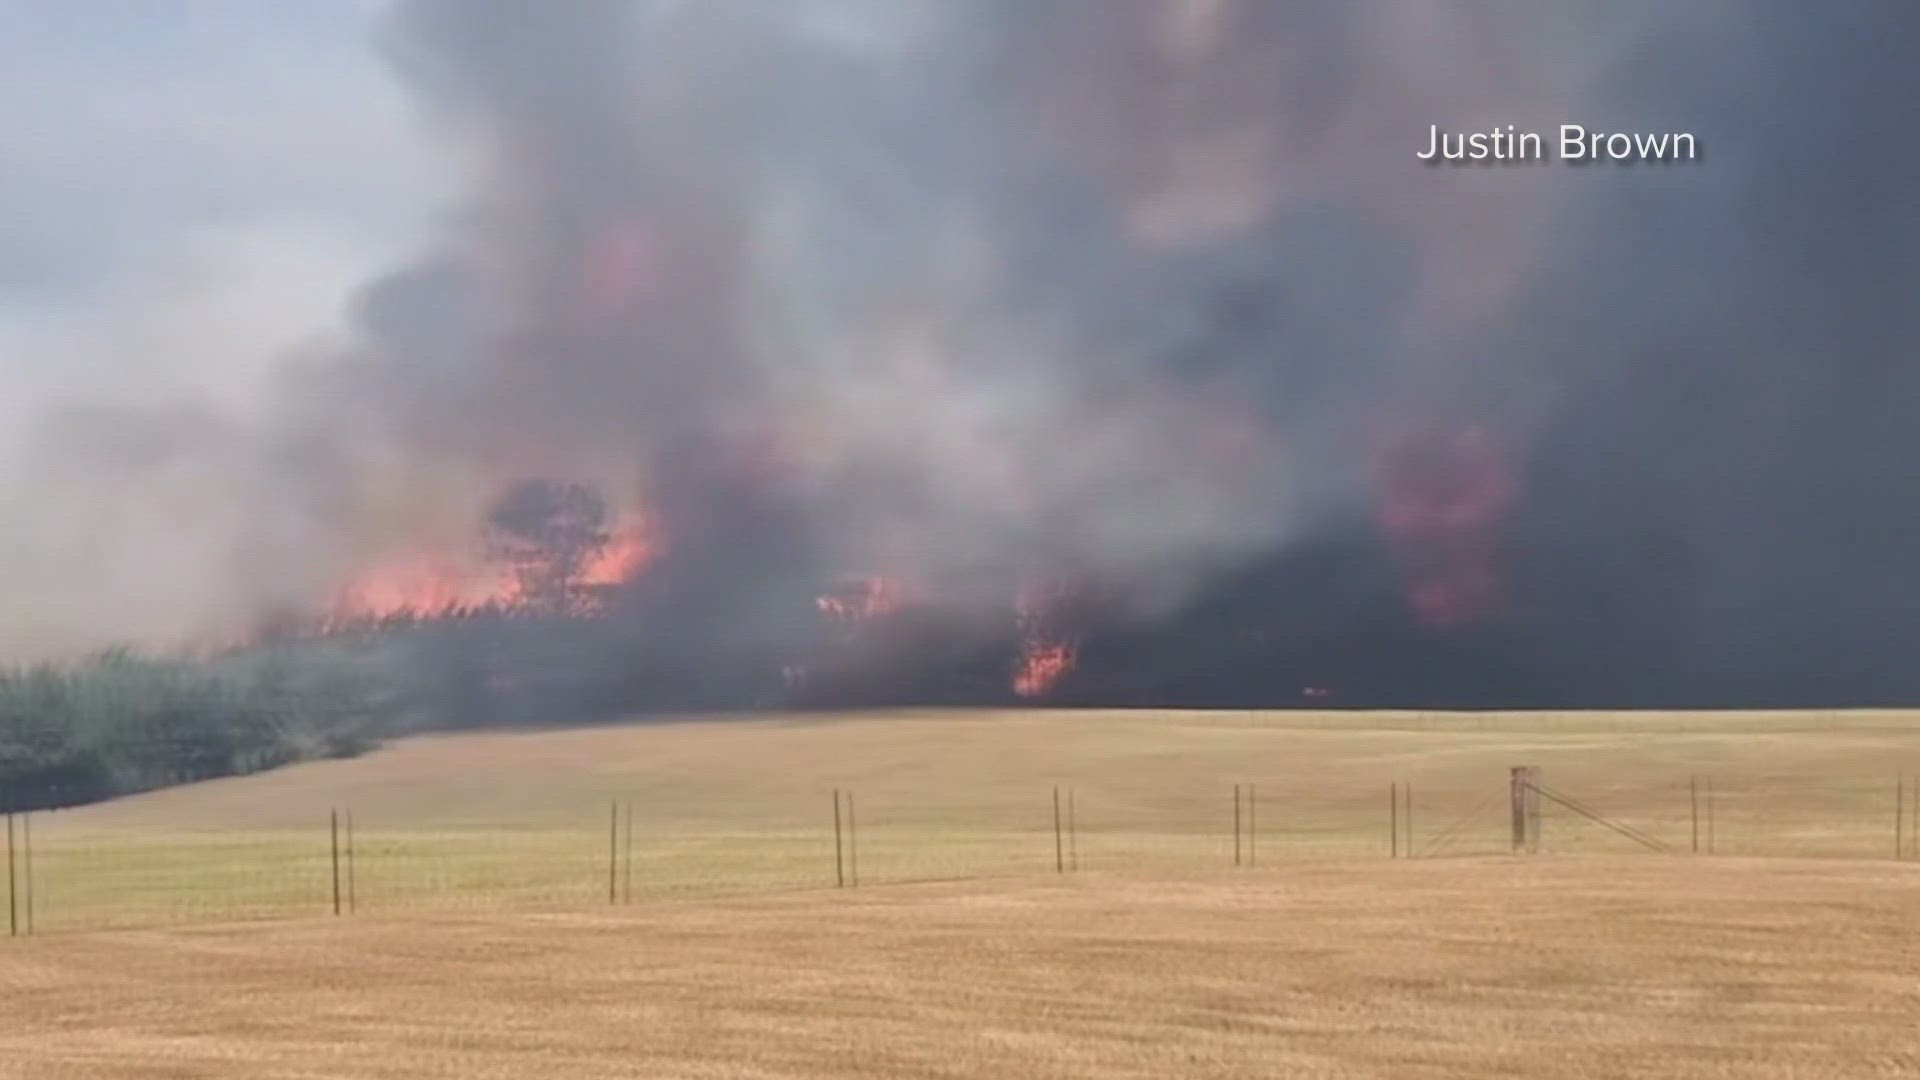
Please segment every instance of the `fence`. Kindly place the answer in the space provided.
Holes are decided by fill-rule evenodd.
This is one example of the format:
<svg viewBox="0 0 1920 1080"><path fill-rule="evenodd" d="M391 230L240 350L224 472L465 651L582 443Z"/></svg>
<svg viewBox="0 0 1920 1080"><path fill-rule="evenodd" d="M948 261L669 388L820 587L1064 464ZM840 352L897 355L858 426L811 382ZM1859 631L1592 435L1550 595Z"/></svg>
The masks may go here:
<svg viewBox="0 0 1920 1080"><path fill-rule="evenodd" d="M1920 859L1920 781L1904 777L1857 781L1701 774L1663 786L1563 792L1535 769L1521 768L1480 788L1423 788L1417 777L1320 791L1247 781L1215 792L1168 791L1163 798L1106 801L1096 786L1038 788L1025 800L940 801L836 788L783 814L738 810L722 799L662 826L628 799L570 813L528 812L485 820L371 817L345 806L309 823L290 819L214 829L148 828L90 820L85 810L5 814L7 927L12 936L188 922L423 910L505 910L633 904L668 898L1099 871L1177 874L1279 866L1303 859L1426 859L1507 854L1658 854Z"/></svg>

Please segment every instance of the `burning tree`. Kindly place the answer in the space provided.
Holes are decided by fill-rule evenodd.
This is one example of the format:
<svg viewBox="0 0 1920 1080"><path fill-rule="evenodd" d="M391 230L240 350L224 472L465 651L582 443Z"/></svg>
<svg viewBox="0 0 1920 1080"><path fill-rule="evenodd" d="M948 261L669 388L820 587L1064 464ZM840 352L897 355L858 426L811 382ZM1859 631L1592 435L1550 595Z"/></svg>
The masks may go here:
<svg viewBox="0 0 1920 1080"><path fill-rule="evenodd" d="M586 485L532 479L517 485L499 499L488 514L486 545L490 556L506 566L516 582L518 602L527 608L556 614L574 611L582 605L590 572L612 539L605 501Z"/></svg>

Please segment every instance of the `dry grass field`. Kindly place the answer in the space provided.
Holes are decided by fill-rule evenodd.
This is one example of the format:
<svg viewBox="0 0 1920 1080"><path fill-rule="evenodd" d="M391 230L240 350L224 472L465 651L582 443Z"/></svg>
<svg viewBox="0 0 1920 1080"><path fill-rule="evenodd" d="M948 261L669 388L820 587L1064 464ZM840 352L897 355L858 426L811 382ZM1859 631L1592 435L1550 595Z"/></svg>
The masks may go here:
<svg viewBox="0 0 1920 1080"><path fill-rule="evenodd" d="M416 739L368 756L177 789L32 819L32 937L0 941L0 1077L519 1077L1920 1076L1912 915L1920 898L1920 862L1894 861L1897 776L1920 769L1909 714L1672 714L922 713L680 722L676 724ZM1674 849L1658 855L1549 803L1542 857L1508 856L1507 766L1540 765L1543 783ZM855 793L860 889L836 890L831 791ZM333 919L329 815L352 812L351 918ZM1233 784L1257 787L1258 867L1232 868ZM1414 788L1413 859L1388 859L1388 785ZM1073 793L1079 873L1055 873L1054 787ZM1711 778L1714 857L1692 857L1691 776Z"/></svg>
<svg viewBox="0 0 1920 1080"><path fill-rule="evenodd" d="M331 906L330 812L353 816L352 898L361 912L569 908L607 900L610 805L621 802L618 887L636 900L813 888L834 881L831 791L853 792L860 881L871 884L1021 876L1054 870L1052 788L1072 791L1079 862L1087 870L1185 875L1232 862L1232 785L1253 784L1259 860L1374 859L1389 854L1389 785L1413 787L1415 854L1463 858L1508 851L1507 766L1540 765L1544 784L1682 852L1693 846L1689 777L1702 773L1713 785L1711 840L1716 854L1891 858L1899 773L1920 770L1912 716L1894 713L1669 714L925 713L711 721L544 732L461 735L410 740L357 760L315 763L33 818L35 929L46 932L312 914ZM1634 842L1548 803L1544 847L1551 854L1633 854Z"/></svg>
<svg viewBox="0 0 1920 1080"><path fill-rule="evenodd" d="M1920 872L1889 861L1576 857L1326 862L1179 877L1111 874L817 892L535 915L422 913L44 937L10 946L0 960L0 1076L53 1080L347 1080L676 1078L907 1078L1554 1077L1872 1078L1920 1076L1920 955L1912 929Z"/></svg>

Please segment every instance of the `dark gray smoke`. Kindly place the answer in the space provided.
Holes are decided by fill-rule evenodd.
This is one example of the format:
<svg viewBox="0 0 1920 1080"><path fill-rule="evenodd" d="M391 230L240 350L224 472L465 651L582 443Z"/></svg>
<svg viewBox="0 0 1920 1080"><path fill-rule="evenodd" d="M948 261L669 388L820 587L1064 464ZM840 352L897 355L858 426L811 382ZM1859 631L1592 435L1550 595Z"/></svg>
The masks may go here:
<svg viewBox="0 0 1920 1080"><path fill-rule="evenodd" d="M235 540L291 584L271 597L224 591L223 610L329 587L369 558L473 531L490 498L528 476L591 484L617 506L657 512L680 562L678 595L750 627L783 573L897 573L947 605L998 604L1021 579L1060 574L1125 593L1125 619L1168 617L1229 574L1371 517L1380 433L1408 426L1490 428L1523 483L1508 550L1519 651L1544 679L1598 695L1616 684L1806 690L1819 671L1881 689L1920 631L1920 577L1905 565L1916 517L1910 315L1915 214L1901 114L1915 86L1905 8L1871 0L1831 13L1779 2L1123 0L574 0L398 0L380 40L429 127L472 180L441 242L361 296L362 348L308 373L243 489L270 488L273 528ZM1429 127L1549 130L1566 121L1601 130L1694 132L1705 159L1683 165L1424 168L1414 157ZM1326 608L1276 594L1271 610Z"/></svg>
<svg viewBox="0 0 1920 1080"><path fill-rule="evenodd" d="M470 223L439 253L369 294L380 396L399 438L506 469L637 469L635 493L682 528L699 528L729 458L767 454L771 471L750 482L802 488L804 542L836 566L903 573L932 583L969 564L1065 569L1166 601L1218 566L1276 550L1321 513L1364 494L1364 433L1399 410L1475 405L1456 380L1503 382L1479 348L1541 258L1564 184L1542 171L1441 173L1412 162L1426 123L1485 118L1546 125L1578 105L1565 60L1608 53L1647 18L1594 20L1584 46L1554 38L1566 26L1520 4L1501 15L1396 4L1359 17L1320 6L1232 3L590 2L538 13L510 2L420 1L400 5L389 34L393 56L442 132L477 163Z"/></svg>
<svg viewBox="0 0 1920 1080"><path fill-rule="evenodd" d="M1635 672L1654 695L1696 694L1713 699L1911 702L1920 691L1910 656L1920 644L1920 575L1910 550L1920 524L1920 437L1910 419L1920 391L1910 290L1920 221L1911 183L1918 169L1895 104L1920 89L1920 74L1900 59L1920 38L1897 4L1868 3L1821 15L1785 2L1733 4L1686 36L1650 35L1604 72L1593 107L1599 122L1683 123L1712 136L1695 173L1582 174L1560 232L1559 255L1528 303L1547 317L1520 322L1505 338L1555 377L1558 405L1533 452L1537 478L1528 536L1560 666L1594 682Z"/></svg>

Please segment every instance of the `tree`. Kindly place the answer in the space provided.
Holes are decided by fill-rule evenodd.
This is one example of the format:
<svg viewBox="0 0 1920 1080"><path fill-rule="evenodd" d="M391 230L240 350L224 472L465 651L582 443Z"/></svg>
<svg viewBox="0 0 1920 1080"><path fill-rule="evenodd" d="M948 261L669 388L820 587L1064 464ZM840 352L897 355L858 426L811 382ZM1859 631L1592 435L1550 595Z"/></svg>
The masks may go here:
<svg viewBox="0 0 1920 1080"><path fill-rule="evenodd" d="M584 572L610 541L605 501L584 485L535 479L517 485L496 502L487 520L487 545L491 556L505 564L515 576L521 599L530 606L557 614L572 610L579 600Z"/></svg>

